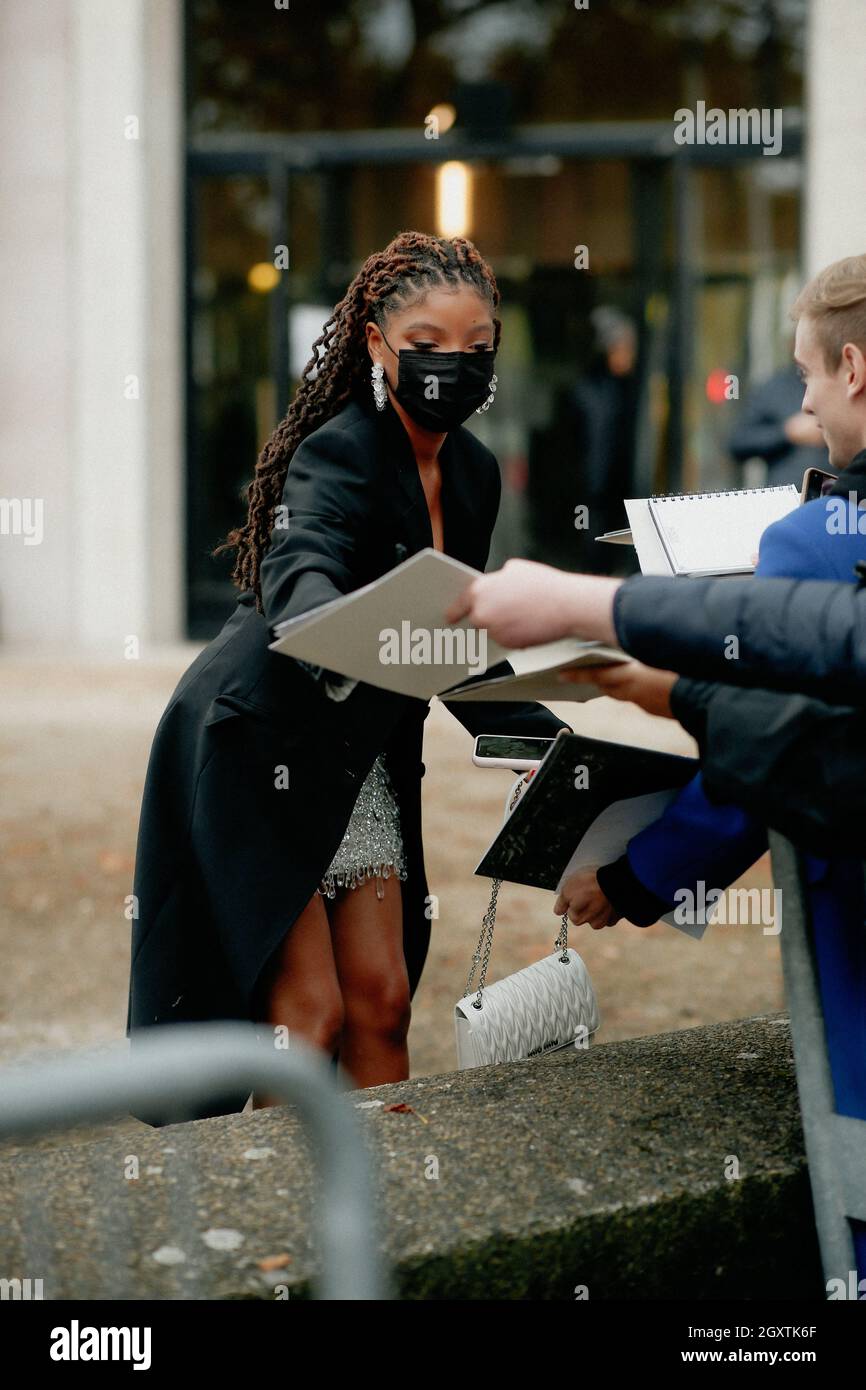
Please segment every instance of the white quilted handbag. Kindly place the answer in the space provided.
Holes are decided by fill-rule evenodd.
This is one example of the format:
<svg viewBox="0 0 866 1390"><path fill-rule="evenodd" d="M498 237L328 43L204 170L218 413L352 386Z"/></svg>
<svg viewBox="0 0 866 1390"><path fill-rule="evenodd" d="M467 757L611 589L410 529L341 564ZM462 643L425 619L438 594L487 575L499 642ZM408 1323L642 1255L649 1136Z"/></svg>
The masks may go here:
<svg viewBox="0 0 866 1390"><path fill-rule="evenodd" d="M464 995L455 1006L455 1028L458 1065L459 1069L532 1058L571 1046L587 1046L601 1019L591 978L582 959L567 943L568 915L564 913L553 953L485 988L485 980L492 944L498 893L502 880L495 879ZM477 991L473 991L473 978L480 962L481 969ZM511 797L509 812L513 807L522 787Z"/></svg>

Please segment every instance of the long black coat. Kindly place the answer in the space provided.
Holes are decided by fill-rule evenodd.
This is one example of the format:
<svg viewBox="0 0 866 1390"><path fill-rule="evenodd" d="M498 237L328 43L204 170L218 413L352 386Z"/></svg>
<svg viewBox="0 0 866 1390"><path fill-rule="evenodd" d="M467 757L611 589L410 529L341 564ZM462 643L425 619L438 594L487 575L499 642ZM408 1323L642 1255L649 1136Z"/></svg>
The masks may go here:
<svg viewBox="0 0 866 1390"><path fill-rule="evenodd" d="M390 404L380 415L365 399L354 400L300 443L289 465L278 520L260 573L264 615L257 614L252 592L243 593L222 630L183 674L157 727L146 775L137 846L127 1034L157 1024L226 1018L251 1019L254 991L264 966L312 896L342 839L361 784L379 753L383 751L397 795L409 878L402 883L404 951L413 995L427 955L431 924L421 833L422 732L430 702L359 684L344 701L333 701L316 678L297 661L268 649L274 624L359 587L388 572L400 560L434 543L429 513L410 439ZM502 486L496 458L462 426L448 434L440 452L444 546L448 555L484 570ZM541 704L476 703L447 705L471 733L522 733L553 737L565 725ZM198 1117L240 1109L247 1096L235 1095L196 1111Z"/></svg>

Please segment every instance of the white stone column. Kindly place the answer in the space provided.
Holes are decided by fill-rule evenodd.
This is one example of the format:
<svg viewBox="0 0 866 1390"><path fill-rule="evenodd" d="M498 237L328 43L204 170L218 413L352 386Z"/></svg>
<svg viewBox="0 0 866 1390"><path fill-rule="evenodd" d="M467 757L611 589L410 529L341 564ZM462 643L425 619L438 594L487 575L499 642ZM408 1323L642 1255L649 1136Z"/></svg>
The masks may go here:
<svg viewBox="0 0 866 1390"><path fill-rule="evenodd" d="M8 529L0 528L0 641L62 634L74 620L71 588L75 546L68 520L72 504L71 439L73 421L68 313L70 268L68 193L69 189L68 82L69 12L67 0L50 0L40 8L21 0L0 6L0 367L0 497L10 508L29 499L42 508L42 539L31 546L9 516Z"/></svg>
<svg viewBox="0 0 866 1390"><path fill-rule="evenodd" d="M0 641L102 649L122 655L126 637L138 636L143 646L181 637L183 504L182 207L182 33L180 0L52 0L35 7L26 0L5 0L0 12L0 243L4 311L0 319L0 374L5 384L0 423L0 496L42 499L42 543L27 546L21 536L0 535Z"/></svg>
<svg viewBox="0 0 866 1390"><path fill-rule="evenodd" d="M805 271L809 276L839 258L866 252L866 7L863 0L811 0L806 51L807 79L806 106L808 133L806 168L807 179L804 248Z"/></svg>

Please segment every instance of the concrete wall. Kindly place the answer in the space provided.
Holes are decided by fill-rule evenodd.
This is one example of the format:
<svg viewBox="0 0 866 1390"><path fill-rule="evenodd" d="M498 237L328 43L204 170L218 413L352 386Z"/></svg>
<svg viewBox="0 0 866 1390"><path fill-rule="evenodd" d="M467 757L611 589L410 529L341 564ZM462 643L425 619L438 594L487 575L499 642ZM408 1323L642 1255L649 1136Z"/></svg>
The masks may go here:
<svg viewBox="0 0 866 1390"><path fill-rule="evenodd" d="M181 634L183 500L182 398L182 59L180 0L54 0L35 7L26 0L6 0L0 11L0 266L4 311L0 319L0 378L4 382L0 427L0 498L29 499L42 507L42 539L32 545L10 519L0 534L0 640L8 643L55 642L122 653L125 639L172 641Z"/></svg>
<svg viewBox="0 0 866 1390"><path fill-rule="evenodd" d="M824 1300L826 1293L816 1239L788 1022L776 1015L558 1052L544 1058L422 1077L347 1093L371 1161L377 1195L379 1245L402 1300L642 1300L653 1299ZM279 1107L153 1129L127 1116L118 1134L58 1149L56 1133L24 1145L13 1137L0 1140L0 1267L6 1277L44 1276L44 1299L264 1299L305 1297L318 1264L318 1171L298 1106ZM213 1249L203 1237L213 1227L236 1232L232 1249ZM289 1260L265 1272L258 1260L279 1250ZM140 1181L127 1181L129 1155L139 1160Z"/></svg>
<svg viewBox="0 0 866 1390"><path fill-rule="evenodd" d="M806 108L808 121L807 190L804 236L804 269L809 276L834 260L866 251L866 26L866 8L861 0L811 0L809 35L807 41L807 79Z"/></svg>

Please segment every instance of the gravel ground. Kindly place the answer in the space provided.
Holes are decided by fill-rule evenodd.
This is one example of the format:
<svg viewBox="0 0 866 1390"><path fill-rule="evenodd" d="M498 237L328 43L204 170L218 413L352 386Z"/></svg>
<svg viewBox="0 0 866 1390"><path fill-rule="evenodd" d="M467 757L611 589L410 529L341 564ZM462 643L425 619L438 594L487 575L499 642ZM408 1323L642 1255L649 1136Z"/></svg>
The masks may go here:
<svg viewBox="0 0 866 1390"><path fill-rule="evenodd" d="M85 1045L114 1044L124 1036L129 965L129 926L122 907L131 887L140 796L152 734L172 688L199 648L189 643L135 662L71 661L7 652L0 660L2 724L0 734L5 786L0 832L2 891L0 895L0 1063ZM426 724L424 796L425 851L430 891L440 897L430 954L414 1003L410 1045L413 1076L454 1069L453 1004L461 995L489 893L489 883L471 871L499 827L512 772L472 767L472 739L435 700ZM715 926L697 943L662 923L644 930L623 923L600 932L573 927L570 939L584 957L598 993L603 1022L595 1040L602 1042L770 1012L784 1007L778 941L755 926ZM550 950L558 927L549 893L507 884L501 889L490 980L523 967ZM602 698L586 705L560 704L551 706L579 730L689 754L695 747L677 724L645 715L635 708ZM766 856L740 881L743 886L770 886Z"/></svg>

